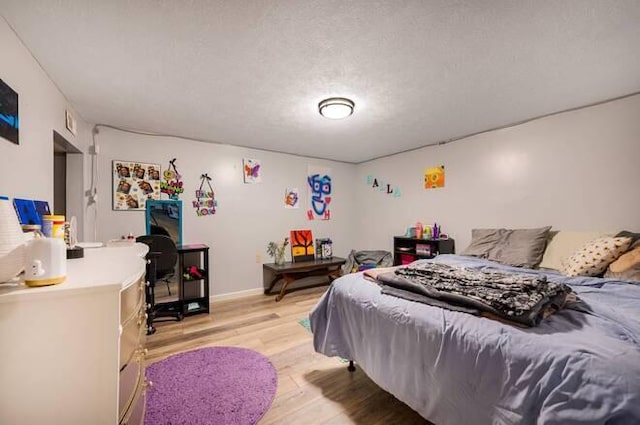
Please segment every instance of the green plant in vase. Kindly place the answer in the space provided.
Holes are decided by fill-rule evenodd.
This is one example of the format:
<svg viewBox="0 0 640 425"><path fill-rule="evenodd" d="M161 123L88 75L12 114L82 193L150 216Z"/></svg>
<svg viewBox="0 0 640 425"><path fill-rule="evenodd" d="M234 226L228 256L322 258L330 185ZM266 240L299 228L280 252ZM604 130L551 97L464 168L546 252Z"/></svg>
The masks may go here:
<svg viewBox="0 0 640 425"><path fill-rule="evenodd" d="M287 245L288 247L289 242L289 238L285 237L282 243L278 244L275 242L269 242L267 248L267 252L270 256L274 258L274 263L277 265L284 265L285 261L285 249Z"/></svg>

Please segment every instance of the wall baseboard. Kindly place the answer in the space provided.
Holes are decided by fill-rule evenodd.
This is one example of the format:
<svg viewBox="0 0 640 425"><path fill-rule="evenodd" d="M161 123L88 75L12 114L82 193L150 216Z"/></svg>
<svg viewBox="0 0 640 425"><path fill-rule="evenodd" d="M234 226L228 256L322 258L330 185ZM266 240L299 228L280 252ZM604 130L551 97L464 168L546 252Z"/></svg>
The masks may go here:
<svg viewBox="0 0 640 425"><path fill-rule="evenodd" d="M264 294L264 288L256 288L252 289L234 292L214 295L210 296L210 302L229 300L251 296Z"/></svg>

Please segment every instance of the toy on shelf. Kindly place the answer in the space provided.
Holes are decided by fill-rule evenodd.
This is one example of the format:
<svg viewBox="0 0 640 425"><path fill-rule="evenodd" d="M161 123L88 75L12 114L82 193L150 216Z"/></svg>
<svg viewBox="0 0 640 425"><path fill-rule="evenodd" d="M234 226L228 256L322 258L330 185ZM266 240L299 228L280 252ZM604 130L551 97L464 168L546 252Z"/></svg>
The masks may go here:
<svg viewBox="0 0 640 425"><path fill-rule="evenodd" d="M188 280L203 279L205 274L204 270L192 265L193 266L186 266L184 269L183 278Z"/></svg>

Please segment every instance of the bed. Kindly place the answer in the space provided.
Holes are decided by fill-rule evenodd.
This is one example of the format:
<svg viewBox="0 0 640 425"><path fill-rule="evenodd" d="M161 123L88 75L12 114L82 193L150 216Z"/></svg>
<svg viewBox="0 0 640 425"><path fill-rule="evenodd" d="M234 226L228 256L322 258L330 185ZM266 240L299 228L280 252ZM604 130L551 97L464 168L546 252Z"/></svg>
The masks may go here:
<svg viewBox="0 0 640 425"><path fill-rule="evenodd" d="M549 281L566 283L581 300L545 319L536 327L522 328L485 318L381 294L381 286L364 278L362 273L349 274L335 280L311 312L310 318L315 350L326 355L351 359L375 382L436 425L491 424L640 424L640 286L619 280L587 277L567 277L555 272L510 267L482 259L453 255L441 255L430 261L483 270L544 274Z"/></svg>

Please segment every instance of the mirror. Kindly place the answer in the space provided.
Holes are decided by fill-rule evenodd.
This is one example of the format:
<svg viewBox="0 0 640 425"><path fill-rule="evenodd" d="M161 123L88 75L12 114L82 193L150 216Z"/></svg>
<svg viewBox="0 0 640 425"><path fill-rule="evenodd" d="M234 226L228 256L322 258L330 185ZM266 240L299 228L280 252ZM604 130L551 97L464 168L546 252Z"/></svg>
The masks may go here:
<svg viewBox="0 0 640 425"><path fill-rule="evenodd" d="M182 201L178 200L147 200L146 205L146 233L149 235L158 234L168 236L180 247L182 239Z"/></svg>

